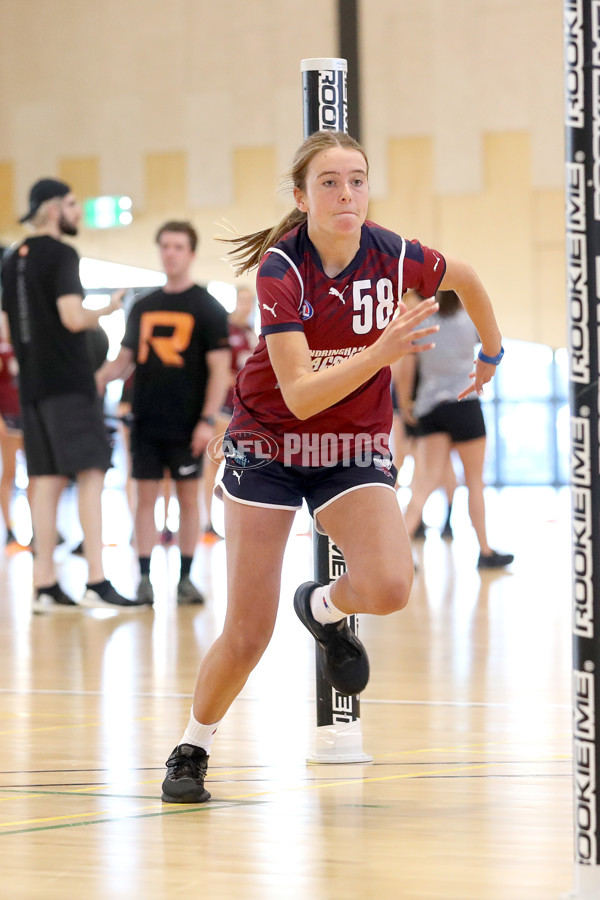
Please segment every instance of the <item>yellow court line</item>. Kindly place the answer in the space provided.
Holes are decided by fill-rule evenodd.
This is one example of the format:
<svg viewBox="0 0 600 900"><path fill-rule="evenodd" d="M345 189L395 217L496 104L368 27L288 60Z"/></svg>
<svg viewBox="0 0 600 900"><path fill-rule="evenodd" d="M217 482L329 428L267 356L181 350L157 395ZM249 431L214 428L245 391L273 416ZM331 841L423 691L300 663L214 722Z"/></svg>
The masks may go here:
<svg viewBox="0 0 600 900"><path fill-rule="evenodd" d="M432 776L477 769L488 768L492 764L482 764L464 767L455 767L419 773L406 773L363 779L354 779L347 781L338 781L296 786L248 793L226 798L219 798L216 802L223 803L263 796L271 796L283 793L314 790L339 786L363 784ZM0 823L0 829L21 826L30 826L45 823L54 823L93 817L108 816L115 818L127 819L147 810L156 810L156 803L163 803L157 798L153 805L140 807L124 812L119 816L119 810L108 810L59 816L55 816Z"/></svg>
<svg viewBox="0 0 600 900"><path fill-rule="evenodd" d="M108 790L119 790L120 787L129 790L147 785L161 784L164 779L164 773L159 778L134 782L122 786L113 784L93 785L88 786L81 785L71 790L64 790L60 792L62 796L67 795L75 795L79 793L86 794L93 791ZM212 773L219 776L218 777L245 774L251 774L255 772L260 771L262 767L256 767L251 769L235 770L227 772ZM127 799L125 794L122 799Z"/></svg>
<svg viewBox="0 0 600 900"><path fill-rule="evenodd" d="M500 748L511 746L521 748L525 746L522 741L515 739L500 741L490 741L440 747L412 748L381 754L379 754L374 758L381 759L403 755L445 752L485 752L487 749Z"/></svg>
<svg viewBox="0 0 600 900"><path fill-rule="evenodd" d="M148 785L162 784L164 774L158 778L119 785L114 784L90 785L79 785L70 789L67 784L61 791L52 790L54 785L41 786L35 791L20 793L18 787L13 788L9 785L2 786L2 791L8 792L7 796L0 795L0 804L17 800L39 798L57 795L64 797L81 795L85 796L95 791L108 790L116 791L127 790L133 790ZM241 769L222 772L218 773L219 777L224 776L229 777L233 775L252 774L262 769L262 767L255 767L250 769ZM123 800L131 799L126 793L120 794L116 799ZM0 827L7 827L1 823ZM12 788L15 793L10 793Z"/></svg>
<svg viewBox="0 0 600 900"><path fill-rule="evenodd" d="M47 726L27 729L26 734L32 734L61 730L69 730L94 726L97 727L103 723L96 721L94 722L80 723L69 725L61 725ZM0 731L0 736L19 734L23 736L24 730L22 729L14 729L6 731Z"/></svg>
<svg viewBox="0 0 600 900"><path fill-rule="evenodd" d="M495 763L487 763L468 766L455 767L425 772L409 773L401 773L397 775L391 775L368 778L357 778L346 781L320 782L288 788L282 792L291 791L295 791L312 790L331 787L373 783L406 779L416 779L451 773L487 768L491 767ZM276 793L275 791L263 791L248 794L238 795L227 799L231 800L244 799L255 796L263 796Z"/></svg>
<svg viewBox="0 0 600 900"><path fill-rule="evenodd" d="M495 763L491 762L466 766L453 766L421 772L403 773L345 780L339 780L298 785L240 794L224 798L219 798L216 802L227 804L237 800L250 799L258 797L274 796L283 793L320 790L326 788L363 784L373 784L394 781L425 778L491 768ZM156 810L156 804L160 802L158 798L152 805L139 807L125 812L119 816L118 810L110 810L23 820L12 822L0 823L0 829L18 826L67 821L93 817L107 816L124 819L131 818L140 813L149 810ZM127 797L120 797L120 801L127 800ZM218 774L237 774L234 772ZM248 770L243 770L244 774L248 774ZM30 796L46 796L34 794ZM148 784L156 782L143 782Z"/></svg>
<svg viewBox="0 0 600 900"><path fill-rule="evenodd" d="M19 735L61 730L71 730L77 728L82 728L94 726L101 726L105 724L104 720L97 720L88 722L81 722L73 724L64 724L43 726L32 728L15 728L10 730L0 731L0 736L19 734ZM134 722L138 722L153 721L155 717L144 717L132 720Z"/></svg>
<svg viewBox="0 0 600 900"><path fill-rule="evenodd" d="M106 810L104 811L95 811L87 813L81 813L69 815L20 820L19 821L0 823L0 829L4 828L20 826L28 826L45 823L59 822L69 820L93 817L109 816L112 818L118 817L118 811L114 810ZM135 813L150 809L156 809L155 805L137 808ZM130 812L119 818L131 818L131 812Z"/></svg>

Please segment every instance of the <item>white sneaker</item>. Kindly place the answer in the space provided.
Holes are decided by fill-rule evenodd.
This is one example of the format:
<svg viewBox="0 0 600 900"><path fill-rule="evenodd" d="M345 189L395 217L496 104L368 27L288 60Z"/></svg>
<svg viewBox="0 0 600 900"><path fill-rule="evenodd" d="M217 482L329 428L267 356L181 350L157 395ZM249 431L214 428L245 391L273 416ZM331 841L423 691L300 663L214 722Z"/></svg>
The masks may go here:
<svg viewBox="0 0 600 900"><path fill-rule="evenodd" d="M58 587L57 596L52 593L44 592L44 590L34 592L32 603L32 612L37 614L52 613L71 613L80 610L80 605L66 594L63 590Z"/></svg>

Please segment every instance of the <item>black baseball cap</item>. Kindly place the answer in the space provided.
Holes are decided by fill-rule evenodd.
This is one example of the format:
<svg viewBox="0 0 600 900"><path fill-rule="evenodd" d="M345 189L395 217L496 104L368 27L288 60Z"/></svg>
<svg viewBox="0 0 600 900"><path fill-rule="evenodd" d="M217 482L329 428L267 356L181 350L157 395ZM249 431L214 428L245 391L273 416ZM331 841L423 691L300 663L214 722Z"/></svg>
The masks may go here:
<svg viewBox="0 0 600 900"><path fill-rule="evenodd" d="M19 219L19 223L24 223L32 218L43 203L51 199L63 197L72 191L71 187L61 180L50 178L44 178L37 181L31 188L29 195L29 209L27 213Z"/></svg>

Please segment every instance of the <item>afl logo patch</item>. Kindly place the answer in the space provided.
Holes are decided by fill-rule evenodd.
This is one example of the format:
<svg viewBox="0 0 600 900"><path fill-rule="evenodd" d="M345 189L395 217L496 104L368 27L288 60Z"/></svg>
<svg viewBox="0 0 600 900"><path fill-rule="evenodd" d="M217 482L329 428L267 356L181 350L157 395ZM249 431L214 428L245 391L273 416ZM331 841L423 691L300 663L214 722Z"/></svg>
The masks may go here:
<svg viewBox="0 0 600 900"><path fill-rule="evenodd" d="M314 309L308 301L304 301L300 310L300 318L303 320L307 320L311 318L314 314Z"/></svg>

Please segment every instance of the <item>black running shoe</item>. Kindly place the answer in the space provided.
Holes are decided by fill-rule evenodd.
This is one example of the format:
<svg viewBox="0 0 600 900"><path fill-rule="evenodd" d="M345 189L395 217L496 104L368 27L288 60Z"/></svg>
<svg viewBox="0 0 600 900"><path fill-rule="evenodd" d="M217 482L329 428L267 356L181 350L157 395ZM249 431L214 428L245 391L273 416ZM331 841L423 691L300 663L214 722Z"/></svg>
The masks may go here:
<svg viewBox="0 0 600 900"><path fill-rule="evenodd" d="M151 604L146 600L132 600L125 597L118 592L110 582L103 582L101 591L89 586L80 602L81 606L94 609L95 608L114 609L121 612L130 611L135 611L148 609Z"/></svg>
<svg viewBox="0 0 600 900"><path fill-rule="evenodd" d="M477 566L480 569L486 569L501 568L506 566L513 562L514 558L514 554L502 554L492 550L492 553L487 555L480 554Z"/></svg>
<svg viewBox="0 0 600 900"><path fill-rule="evenodd" d="M52 613L56 612L61 613L69 613L76 612L81 609L80 605L62 590L57 583L47 588L37 588L34 593L32 604L32 612L37 614Z"/></svg>
<svg viewBox="0 0 600 900"><path fill-rule="evenodd" d="M365 648L358 638L350 629L346 618L335 623L324 625L315 620L310 607L310 597L314 589L320 586L318 582L305 582L297 588L294 598L294 608L299 618L315 639L324 652L323 672L327 680L335 690L344 695L359 694L366 686L369 679L369 662Z"/></svg>
<svg viewBox="0 0 600 900"><path fill-rule="evenodd" d="M166 763L167 773L162 785L162 798L163 802L180 803L202 803L208 801L211 797L210 793L205 789L204 785L209 757L204 749L190 744L182 744L175 747Z"/></svg>

